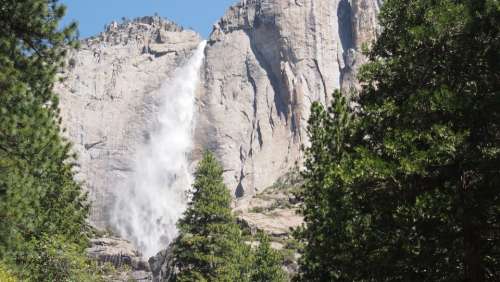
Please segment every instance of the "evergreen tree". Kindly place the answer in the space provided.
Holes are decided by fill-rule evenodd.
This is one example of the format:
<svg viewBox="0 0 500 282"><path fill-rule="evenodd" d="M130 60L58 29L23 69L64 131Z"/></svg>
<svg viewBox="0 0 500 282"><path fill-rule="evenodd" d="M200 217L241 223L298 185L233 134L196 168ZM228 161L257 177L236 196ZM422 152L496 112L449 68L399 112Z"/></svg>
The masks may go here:
<svg viewBox="0 0 500 282"><path fill-rule="evenodd" d="M303 192L306 227L298 236L306 242L299 279L310 281L497 281L500 277L500 218L500 63L500 3L495 0L421 0L403 1L389 0L384 2L380 17L382 31L370 54L370 62L362 70L363 88L359 98L360 110L351 131L344 135L338 125L330 126L338 113L323 113L321 109L313 109L310 125L311 144L305 171L306 184Z"/></svg>
<svg viewBox="0 0 500 282"><path fill-rule="evenodd" d="M49 277L58 277L58 281L68 280L75 269L71 266L67 269L48 265L52 260L39 260L48 253L42 250L48 245L44 242L49 238L52 245L67 246L66 250L50 253L54 256L73 250L70 256L82 258L87 241L85 221L88 209L79 185L73 179L73 160L68 143L59 136L61 132L57 97L52 91L57 72L63 65L65 50L76 45L74 24L60 30L59 23L64 14L65 9L54 0L28 0L24 1L0 0L0 259L17 271L23 280L44 281L55 281ZM35 271L43 266L51 271L51 275L43 276Z"/></svg>
<svg viewBox="0 0 500 282"><path fill-rule="evenodd" d="M283 258L281 254L277 251L271 248L269 236L261 232L258 236L259 241L259 245L255 251L252 270L252 273L250 281L255 282L281 282L288 281L285 273L282 268L283 264Z"/></svg>
<svg viewBox="0 0 500 282"><path fill-rule="evenodd" d="M349 142L356 128L356 124L349 112L347 99L337 91L334 95L331 106L326 110L316 101L312 106L308 129L308 135L311 143L306 153L305 169L302 174L304 181L303 187L296 196L303 201L301 209L306 226L296 230L295 234L298 239L304 242L306 246L299 261L300 269L299 274L294 278L298 281L323 281L348 280L343 274L346 268L351 266L356 254L351 251L353 244L349 242L352 228L357 226L354 222L354 211L350 205L352 194L344 183L351 177L349 158L353 152Z"/></svg>
<svg viewBox="0 0 500 282"><path fill-rule="evenodd" d="M213 155L207 151L199 164L195 174L195 181L193 185L192 198L183 217L178 224L180 235L173 244L174 264L177 273L171 279L175 281L249 281L250 274L251 252L250 247L243 242L241 232L232 213L231 206L231 196L228 189L224 184L222 176L223 170Z"/></svg>

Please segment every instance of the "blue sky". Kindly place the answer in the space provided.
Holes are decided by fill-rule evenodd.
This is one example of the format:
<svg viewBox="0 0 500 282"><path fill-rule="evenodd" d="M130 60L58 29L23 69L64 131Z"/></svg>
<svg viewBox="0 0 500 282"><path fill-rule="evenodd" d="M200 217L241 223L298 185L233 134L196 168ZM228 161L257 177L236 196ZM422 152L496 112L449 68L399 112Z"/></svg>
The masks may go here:
<svg viewBox="0 0 500 282"><path fill-rule="evenodd" d="M136 17L157 14L172 20L186 28L191 28L202 34L206 38L212 30L212 25L222 16L227 8L232 4L237 2L237 0L61 0L60 2L67 6L67 12L63 25L73 20L77 21L79 24L80 37L83 38L98 34L104 29L104 25L109 23L114 20L119 21L123 16L131 19Z"/></svg>

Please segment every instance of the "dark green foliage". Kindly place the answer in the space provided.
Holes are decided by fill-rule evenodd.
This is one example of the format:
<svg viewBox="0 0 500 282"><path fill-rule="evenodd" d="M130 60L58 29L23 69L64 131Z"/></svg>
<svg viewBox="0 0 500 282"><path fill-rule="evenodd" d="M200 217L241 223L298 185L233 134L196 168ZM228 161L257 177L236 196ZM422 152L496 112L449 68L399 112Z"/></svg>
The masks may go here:
<svg viewBox="0 0 500 282"><path fill-rule="evenodd" d="M255 282L282 282L287 281L287 277L285 273L282 268L284 259L279 252L271 248L270 241L269 237L262 233L258 235L259 245L255 251L251 277L250 281Z"/></svg>
<svg viewBox="0 0 500 282"><path fill-rule="evenodd" d="M75 269L44 268L51 273L46 276L37 276L36 269L42 266L40 248L34 248L48 241L52 244L61 244L69 248L78 248L81 257L87 241L85 219L87 215L87 207L79 186L73 179L73 160L68 143L60 137L60 124L58 112L58 99L52 90L56 77L57 70L62 67L65 49L75 45L75 26L72 25L62 30L57 29L64 12L64 7L58 5L57 1L39 0L16 1L12 0L0 0L0 259L4 259L22 274L22 278L37 281L54 281L50 275L57 271L71 273ZM58 276L58 281L72 278L68 275ZM44 265L50 263L51 259L43 259ZM59 252L53 256L66 256Z"/></svg>
<svg viewBox="0 0 500 282"><path fill-rule="evenodd" d="M500 3L495 0L421 0L403 1L389 0L384 2L380 18L383 30L370 54L370 62L362 71L363 87L359 101L359 114L350 125L342 116L348 116L349 110L337 95L332 108L326 113L319 104L314 106L309 129L312 144L307 153L305 188L302 193L307 228L298 232L299 238L306 242L299 279L306 281L496 281L500 280L500 79Z"/></svg>
<svg viewBox="0 0 500 282"><path fill-rule="evenodd" d="M243 241L241 232L231 211L231 196L228 189L224 184L222 176L223 170L213 155L206 152L196 171L192 194L192 200L182 219L178 223L180 234L173 245L173 249L175 260L174 265L178 271L177 275L173 277L173 281L249 281L250 274L251 250Z"/></svg>
<svg viewBox="0 0 500 282"><path fill-rule="evenodd" d="M350 266L356 254L351 252L352 244L349 240L353 230L356 226L355 215L350 203L352 194L344 183L352 177L349 167L350 155L353 151L348 141L356 127L348 111L347 101L339 92L335 92L332 106L327 111L318 103L314 103L312 107L308 130L311 144L306 153L307 157L303 174L304 185L297 196L304 202L301 210L308 228L297 229L296 236L306 244L300 262L301 270L295 280L304 281L330 281L340 279L345 268Z"/></svg>
<svg viewBox="0 0 500 282"><path fill-rule="evenodd" d="M232 199L229 191L223 182L222 174L223 169L211 153L206 152L196 170L191 202L183 217L178 224L180 234L172 246L173 250L175 274L170 280L175 281L256 281L277 282L286 281L286 275L282 269L283 259L279 253L271 248L269 237L260 233L258 237L260 243L258 248L254 250L245 242L238 224L232 213L231 206Z"/></svg>
<svg viewBox="0 0 500 282"><path fill-rule="evenodd" d="M89 262L84 254L84 250L79 245L72 242L67 243L68 239L63 236L58 235L54 236L46 236L40 239L35 240L31 242L25 255L23 264L24 268L20 272L20 276L31 281L91 281L93 282L102 281L103 270L103 266L99 267L94 262Z"/></svg>

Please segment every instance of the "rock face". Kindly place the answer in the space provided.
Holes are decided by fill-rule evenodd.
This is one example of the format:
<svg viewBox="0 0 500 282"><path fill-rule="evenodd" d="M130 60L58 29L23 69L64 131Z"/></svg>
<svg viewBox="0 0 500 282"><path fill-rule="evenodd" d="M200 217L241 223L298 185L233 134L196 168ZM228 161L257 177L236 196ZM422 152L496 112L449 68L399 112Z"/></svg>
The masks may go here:
<svg viewBox="0 0 500 282"><path fill-rule="evenodd" d="M312 101L319 101L324 104L328 103L330 94L336 89L348 90L357 86L356 72L363 59L359 52L362 45L371 41L377 32L376 17L380 2L375 0L244 0L230 8L222 19L215 25L206 50L206 62L202 71L204 84L200 92L198 104L198 117L195 138L198 147L197 156L204 149L208 148L216 152L226 170L225 181L237 197L253 195L258 190L269 186L279 177L302 162L301 144L307 144L306 127Z"/></svg>
<svg viewBox="0 0 500 282"><path fill-rule="evenodd" d="M303 218L297 211L300 207L300 203L293 193L299 190L303 182L298 171L293 171L281 177L271 186L251 197L247 197L238 201L238 205L235 207L234 212L242 225L250 229L251 233L255 235L258 230L265 232L272 237L292 237L291 230L300 226L303 224Z"/></svg>
<svg viewBox="0 0 500 282"><path fill-rule="evenodd" d="M152 281L155 282L169 281L175 273L176 275L176 270L173 264L173 257L172 248L170 247L160 252L156 256L149 258L149 262L152 274Z"/></svg>
<svg viewBox="0 0 500 282"><path fill-rule="evenodd" d="M342 80L342 90L349 91L352 89L360 89L356 77L360 66L366 62L366 58L360 53L365 43L369 47L380 31L377 18L383 0L351 0L350 3L347 1L340 1L344 12L338 17L351 24L351 29L347 31L344 55L344 63L341 80Z"/></svg>
<svg viewBox="0 0 500 282"><path fill-rule="evenodd" d="M303 157L301 146L308 144L306 129L310 106L315 100L327 105L333 90L340 89L347 91L358 87L356 77L359 67L365 60L360 53L362 46L371 42L378 32L376 16L382 0L242 0L237 5L232 6L214 27L205 50L205 59L201 71L202 83L197 92L193 161L197 160L205 148L214 151L226 170L223 177L236 198L249 198L269 186L296 166L300 167ZM158 107L160 87L187 58L201 42L200 36L194 32L185 30L173 23L156 17L146 17L129 22L110 24L101 35L82 41L82 48L68 57L69 67L62 74L64 81L55 88L61 95L62 118L67 134L79 156L79 176L89 191L92 203L91 221L98 228L106 227L109 209L113 199L111 191L131 172L131 164L137 145L148 140L151 125ZM291 226L273 226L272 214L268 217L249 212L245 219L248 223L281 233ZM282 218L292 218L295 226L302 221L284 209Z"/></svg>
<svg viewBox="0 0 500 282"><path fill-rule="evenodd" d="M96 261L101 265L107 263L112 265L116 269L115 273L103 276L104 281L150 281L154 278L151 273L149 263L144 260L141 255L130 242L119 238L111 237L104 237L100 238L91 239L91 247L87 249L87 255L92 259Z"/></svg>
<svg viewBox="0 0 500 282"><path fill-rule="evenodd" d="M113 197L111 192L130 171L131 159L134 155L135 145L147 139L151 121L158 106L160 87L196 48L201 40L200 36L192 31L185 31L174 23L155 17L146 17L120 24L112 23L98 36L83 41L80 50L69 56L69 67L62 75L64 81L55 88L61 95L61 113L68 138L74 143L74 147L79 157L79 178L84 182L92 201L91 222L100 229L105 227Z"/></svg>
<svg viewBox="0 0 500 282"><path fill-rule="evenodd" d="M149 264L143 260L142 256L130 242L119 238L109 237L99 238L91 239L91 247L86 250L89 257L103 263L110 263L117 268L125 266L131 267L133 270L140 271L149 271Z"/></svg>

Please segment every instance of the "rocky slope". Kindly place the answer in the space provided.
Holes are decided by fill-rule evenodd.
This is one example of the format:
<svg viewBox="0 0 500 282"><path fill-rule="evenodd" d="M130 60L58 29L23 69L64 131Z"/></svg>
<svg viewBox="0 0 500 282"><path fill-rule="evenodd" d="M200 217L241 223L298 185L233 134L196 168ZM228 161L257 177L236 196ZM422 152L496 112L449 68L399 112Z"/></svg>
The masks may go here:
<svg viewBox="0 0 500 282"><path fill-rule="evenodd" d="M206 49L206 62L202 71L204 84L201 89L198 104L198 116L195 139L198 145L197 155L206 147L216 152L226 169L225 179L236 197L250 196L270 185L296 165L300 166L302 158L301 144L307 144L306 127L312 101L328 102L331 93L336 89L350 89L357 86L355 78L357 70L363 59L359 52L363 43L369 43L377 32L376 17L379 7L379 0L244 0L229 9L222 19L215 25Z"/></svg>
<svg viewBox="0 0 500 282"><path fill-rule="evenodd" d="M106 27L106 31L95 37L83 41L80 50L68 56L69 68L62 74L63 82L56 87L56 91L60 93L61 113L68 138L72 141L79 158L79 177L84 182L92 201L91 220L94 225L100 228L105 228L113 196L113 191L131 170L132 158L138 143L142 143L146 140L158 106L160 88L162 83L169 79L174 70L188 58L201 41L201 37L193 31L185 31L178 25L158 17L146 17L119 24L113 23Z"/></svg>

